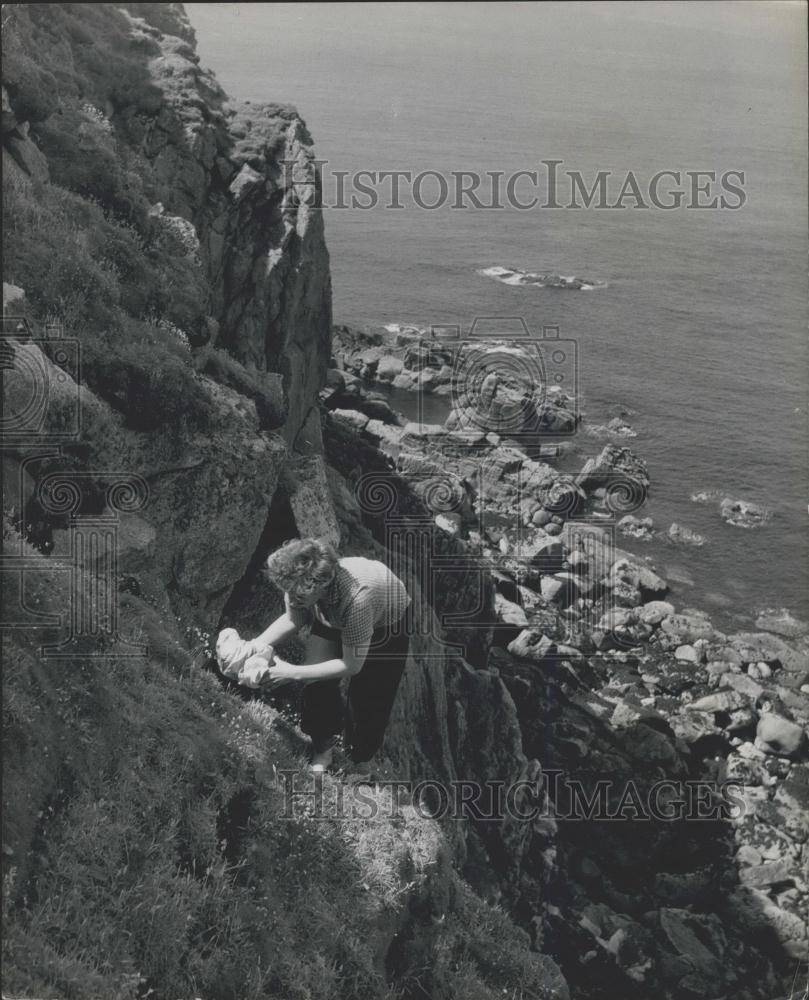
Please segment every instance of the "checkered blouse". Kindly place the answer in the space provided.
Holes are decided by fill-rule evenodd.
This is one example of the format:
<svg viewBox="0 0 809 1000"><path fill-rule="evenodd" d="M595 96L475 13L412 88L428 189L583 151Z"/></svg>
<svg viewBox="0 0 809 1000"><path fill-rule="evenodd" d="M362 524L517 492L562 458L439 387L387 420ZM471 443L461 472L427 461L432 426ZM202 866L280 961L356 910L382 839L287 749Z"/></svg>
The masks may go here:
<svg viewBox="0 0 809 1000"><path fill-rule="evenodd" d="M289 595L285 594L286 612L296 627L301 628L311 625L315 617L324 625L341 630L343 643L356 646L368 644L374 630L397 623L402 618L411 600L404 585L398 577L381 562L361 557L344 557L339 560L339 565L334 579L325 595L311 608L293 607L289 601Z"/></svg>

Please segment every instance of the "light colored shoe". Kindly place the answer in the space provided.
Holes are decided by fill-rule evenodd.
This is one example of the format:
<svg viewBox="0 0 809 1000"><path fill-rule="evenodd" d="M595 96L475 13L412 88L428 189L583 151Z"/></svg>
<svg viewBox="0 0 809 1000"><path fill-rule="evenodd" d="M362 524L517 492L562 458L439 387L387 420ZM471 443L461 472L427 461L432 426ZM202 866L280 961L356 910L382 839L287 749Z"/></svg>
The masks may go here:
<svg viewBox="0 0 809 1000"><path fill-rule="evenodd" d="M332 765L334 757L334 741L332 740L325 743L319 743L313 747L313 751L310 764L310 768L313 773L325 773Z"/></svg>

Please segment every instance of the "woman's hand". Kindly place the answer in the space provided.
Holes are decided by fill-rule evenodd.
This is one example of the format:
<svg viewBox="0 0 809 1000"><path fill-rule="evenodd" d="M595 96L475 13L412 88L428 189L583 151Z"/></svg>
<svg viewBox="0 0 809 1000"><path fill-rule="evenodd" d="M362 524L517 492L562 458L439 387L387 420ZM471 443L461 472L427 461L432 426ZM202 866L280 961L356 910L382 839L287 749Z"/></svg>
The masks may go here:
<svg viewBox="0 0 809 1000"><path fill-rule="evenodd" d="M253 689L257 689L263 687L265 680L270 668L266 660L257 656L253 656L248 659L241 669L238 676L238 683L246 687Z"/></svg>
<svg viewBox="0 0 809 1000"><path fill-rule="evenodd" d="M260 685L262 690L272 690L286 683L291 683L295 678L289 675L293 668L291 664L275 658L274 662L270 665L262 677Z"/></svg>
<svg viewBox="0 0 809 1000"><path fill-rule="evenodd" d="M260 636L250 641L252 651L252 655L258 655L266 659L270 665L275 661L274 645L262 641Z"/></svg>

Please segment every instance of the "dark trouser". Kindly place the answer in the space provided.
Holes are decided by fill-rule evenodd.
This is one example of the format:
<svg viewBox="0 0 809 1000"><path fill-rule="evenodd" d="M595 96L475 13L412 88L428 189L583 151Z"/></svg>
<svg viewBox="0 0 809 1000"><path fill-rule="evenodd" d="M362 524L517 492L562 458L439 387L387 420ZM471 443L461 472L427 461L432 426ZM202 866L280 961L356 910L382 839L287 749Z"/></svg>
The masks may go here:
<svg viewBox="0 0 809 1000"><path fill-rule="evenodd" d="M381 746L396 694L406 662L409 646L409 636L405 630L400 634L390 634L386 628L373 632L370 649L361 670L351 678L348 688L346 711L339 680L317 681L306 685L303 692L301 722L301 729L311 737L315 746L340 733L345 725L346 748L353 762L368 761ZM340 630L326 628L316 621L312 627L312 633L340 642Z"/></svg>

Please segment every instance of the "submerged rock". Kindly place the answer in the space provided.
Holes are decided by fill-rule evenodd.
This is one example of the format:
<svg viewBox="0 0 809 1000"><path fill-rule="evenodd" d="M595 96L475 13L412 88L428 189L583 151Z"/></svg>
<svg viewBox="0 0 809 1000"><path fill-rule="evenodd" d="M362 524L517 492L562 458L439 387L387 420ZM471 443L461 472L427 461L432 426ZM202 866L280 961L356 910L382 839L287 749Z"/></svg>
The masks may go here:
<svg viewBox="0 0 809 1000"><path fill-rule="evenodd" d="M671 524L668 530L668 538L673 542L677 544L686 545L694 547L702 547L705 543L704 537L693 531L680 525L675 522Z"/></svg>
<svg viewBox="0 0 809 1000"><path fill-rule="evenodd" d="M797 619L786 609L777 610L771 609L766 609L761 611L755 622L757 628L774 633L788 639L798 638L809 633L809 624Z"/></svg>
<svg viewBox="0 0 809 1000"><path fill-rule="evenodd" d="M636 538L645 541L651 541L654 536L653 528L654 524L652 518L638 518L630 514L627 514L619 520L617 526L619 531L626 536Z"/></svg>
<svg viewBox="0 0 809 1000"><path fill-rule="evenodd" d="M760 527L770 519L771 513L765 508L756 504L741 500L726 498L720 502L720 515L727 523L737 527L748 529Z"/></svg>

